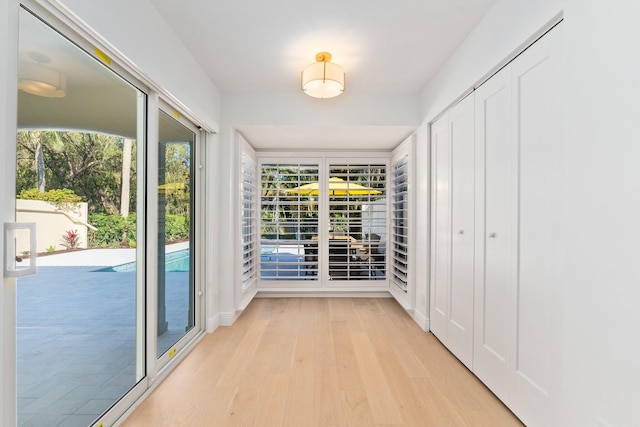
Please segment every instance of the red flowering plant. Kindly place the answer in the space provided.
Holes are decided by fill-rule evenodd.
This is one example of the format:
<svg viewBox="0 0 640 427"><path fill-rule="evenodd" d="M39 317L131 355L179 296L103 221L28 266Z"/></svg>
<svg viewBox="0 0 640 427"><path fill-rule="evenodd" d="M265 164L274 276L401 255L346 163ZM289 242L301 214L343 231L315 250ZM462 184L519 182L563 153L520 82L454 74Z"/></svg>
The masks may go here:
<svg viewBox="0 0 640 427"><path fill-rule="evenodd" d="M62 246L69 250L78 249L80 242L80 237L77 230L67 230L62 236Z"/></svg>

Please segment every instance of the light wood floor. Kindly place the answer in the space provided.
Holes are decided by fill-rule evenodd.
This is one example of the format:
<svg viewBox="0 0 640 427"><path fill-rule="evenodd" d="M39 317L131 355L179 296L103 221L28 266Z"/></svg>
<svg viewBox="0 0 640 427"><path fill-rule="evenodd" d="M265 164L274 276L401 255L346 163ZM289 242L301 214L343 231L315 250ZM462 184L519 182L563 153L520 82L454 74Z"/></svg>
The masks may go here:
<svg viewBox="0 0 640 427"><path fill-rule="evenodd" d="M310 298L288 299L255 299L233 326L220 328L205 338L126 421L123 426L289 426L294 427L363 426L522 426L517 418L478 380L430 334L422 331L393 299Z"/></svg>

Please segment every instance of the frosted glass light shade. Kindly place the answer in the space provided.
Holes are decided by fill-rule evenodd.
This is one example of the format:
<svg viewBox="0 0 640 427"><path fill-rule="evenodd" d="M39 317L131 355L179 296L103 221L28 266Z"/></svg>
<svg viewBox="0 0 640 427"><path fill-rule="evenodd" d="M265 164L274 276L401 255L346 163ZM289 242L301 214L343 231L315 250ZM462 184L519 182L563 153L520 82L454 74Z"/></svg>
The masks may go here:
<svg viewBox="0 0 640 427"><path fill-rule="evenodd" d="M66 78L58 71L36 63L21 61L19 65L19 75L18 88L24 92L39 96L54 98L58 98L66 96Z"/></svg>
<svg viewBox="0 0 640 427"><path fill-rule="evenodd" d="M345 90L345 73L339 65L329 62L331 56L326 53L319 53L316 57L318 62L311 64L304 68L301 75L302 89L307 95L317 98L331 98L339 95Z"/></svg>

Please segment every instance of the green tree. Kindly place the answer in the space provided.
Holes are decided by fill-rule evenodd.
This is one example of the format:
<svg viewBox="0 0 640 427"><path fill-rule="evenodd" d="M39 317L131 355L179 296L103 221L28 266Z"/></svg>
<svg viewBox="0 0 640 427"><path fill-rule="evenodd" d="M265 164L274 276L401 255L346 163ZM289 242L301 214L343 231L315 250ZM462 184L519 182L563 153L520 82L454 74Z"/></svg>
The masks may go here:
<svg viewBox="0 0 640 427"><path fill-rule="evenodd" d="M90 212L110 214L118 214L121 206L122 184L123 138L104 134L69 131L19 131L17 138L17 193L23 190L37 187L39 181L46 182L46 189L70 189L89 203ZM135 211L136 189L135 183L136 177L135 144L132 144L132 157L130 178L131 190L129 194L131 211ZM38 145L40 144L44 168L44 179L39 179L35 161Z"/></svg>

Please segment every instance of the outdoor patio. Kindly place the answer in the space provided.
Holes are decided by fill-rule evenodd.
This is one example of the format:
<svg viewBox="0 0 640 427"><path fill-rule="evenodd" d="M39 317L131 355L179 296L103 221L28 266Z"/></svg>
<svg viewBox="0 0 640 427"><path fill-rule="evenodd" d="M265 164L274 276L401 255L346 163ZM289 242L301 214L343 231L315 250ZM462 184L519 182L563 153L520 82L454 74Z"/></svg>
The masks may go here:
<svg viewBox="0 0 640 427"><path fill-rule="evenodd" d="M42 257L38 259L38 274L18 279L17 288L17 385L19 426L88 426L136 383L135 272L110 272L103 269L134 261L135 249L96 249ZM166 300L169 331L159 339L159 347L169 348L184 332L188 302L188 272L167 272ZM179 250L182 246L174 246L170 250Z"/></svg>

